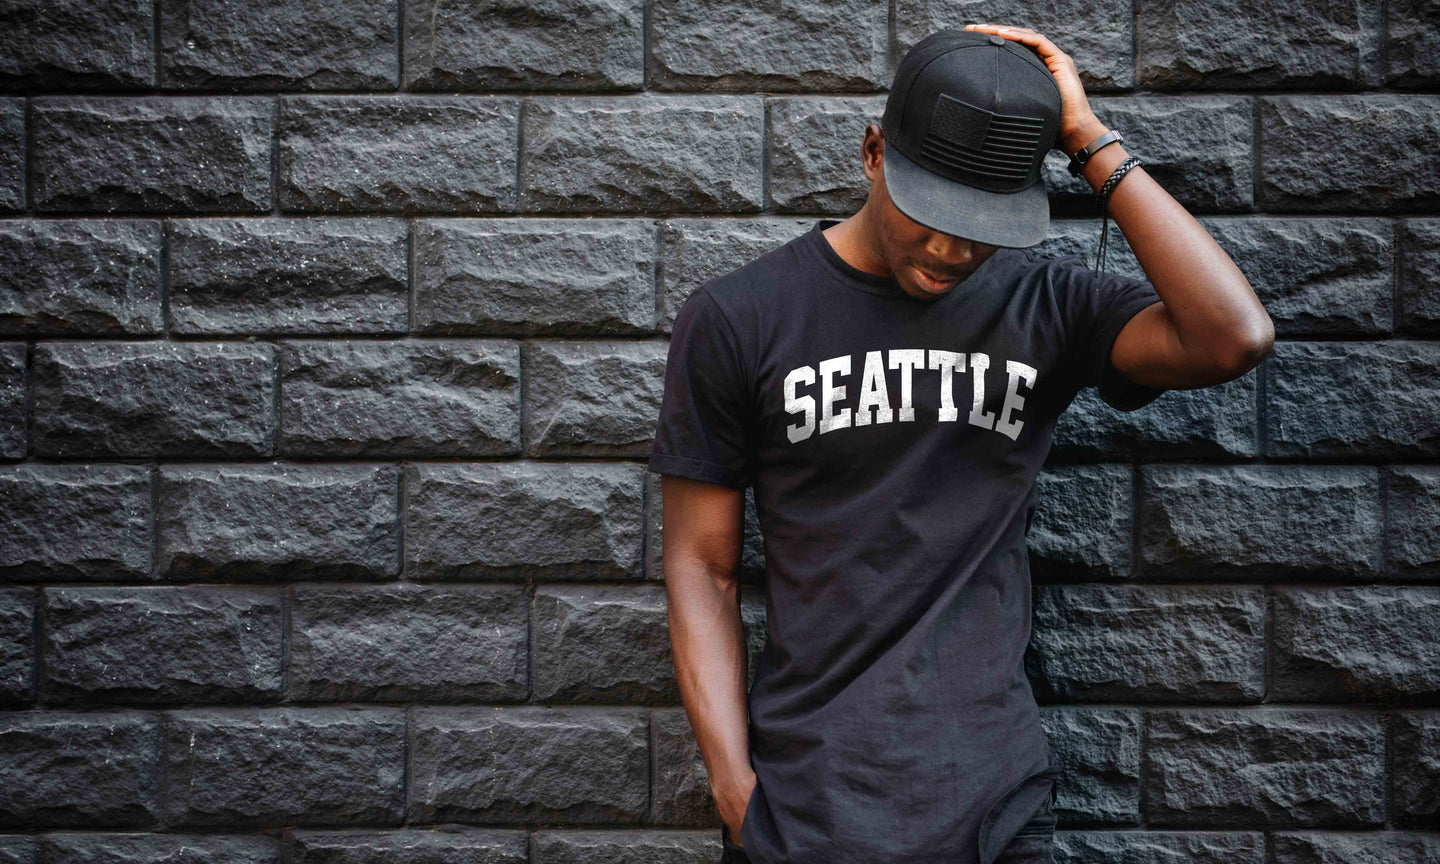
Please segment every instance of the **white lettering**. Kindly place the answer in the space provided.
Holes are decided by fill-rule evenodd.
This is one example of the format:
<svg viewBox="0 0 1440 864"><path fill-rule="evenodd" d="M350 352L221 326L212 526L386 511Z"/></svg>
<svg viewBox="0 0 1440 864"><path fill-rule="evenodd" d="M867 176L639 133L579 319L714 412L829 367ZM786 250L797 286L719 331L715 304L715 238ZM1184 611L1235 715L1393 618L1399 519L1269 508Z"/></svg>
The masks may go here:
<svg viewBox="0 0 1440 864"><path fill-rule="evenodd" d="M854 426L863 426L872 423L871 408L875 409L874 423L891 423L892 417L884 371L884 363L881 351L869 351L866 355L865 365L863 370L860 397L857 404Z"/></svg>
<svg viewBox="0 0 1440 864"><path fill-rule="evenodd" d="M1028 388L1033 389L1037 373L1036 369L1019 361L1007 360L1006 365L1008 380L1008 387L1000 418L995 427L995 431L1005 434L1013 440L1017 439L1024 422L1011 420L1011 411L1017 411L1023 406L1025 399L1017 394L1018 381L1023 378Z"/></svg>
<svg viewBox="0 0 1440 864"><path fill-rule="evenodd" d="M819 363L819 373L822 380L821 411L818 430L822 434L851 425L851 412L848 407L836 414L831 414L831 407L836 401L845 398L846 389L844 385L836 386L833 382L834 375L850 375L851 359L849 355L840 356L823 360Z"/></svg>
<svg viewBox="0 0 1440 864"><path fill-rule="evenodd" d="M792 369L785 377L785 409L787 413L804 412L804 423L789 425L786 429L788 440L793 443L806 439L814 433L815 425L815 397L808 395L796 396L797 385L801 383L812 385L815 380L815 369L809 365Z"/></svg>

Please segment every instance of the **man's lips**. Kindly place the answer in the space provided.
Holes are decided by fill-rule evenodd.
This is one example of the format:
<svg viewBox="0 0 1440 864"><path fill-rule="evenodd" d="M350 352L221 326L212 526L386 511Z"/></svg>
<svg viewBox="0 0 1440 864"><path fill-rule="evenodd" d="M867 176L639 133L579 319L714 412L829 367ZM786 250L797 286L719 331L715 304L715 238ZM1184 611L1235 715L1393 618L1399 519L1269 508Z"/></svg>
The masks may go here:
<svg viewBox="0 0 1440 864"><path fill-rule="evenodd" d="M959 282L962 277L956 276L945 278L938 278L929 272L918 267L912 267L918 275L922 284L926 287L932 289L941 289L951 286Z"/></svg>

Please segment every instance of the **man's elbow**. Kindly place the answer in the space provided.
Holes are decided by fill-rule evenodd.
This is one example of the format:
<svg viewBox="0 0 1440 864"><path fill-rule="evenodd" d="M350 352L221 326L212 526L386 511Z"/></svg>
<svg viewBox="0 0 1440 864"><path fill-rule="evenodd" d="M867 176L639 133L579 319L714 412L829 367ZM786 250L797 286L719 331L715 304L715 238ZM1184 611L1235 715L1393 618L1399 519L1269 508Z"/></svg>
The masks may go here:
<svg viewBox="0 0 1440 864"><path fill-rule="evenodd" d="M1273 352L1275 333L1273 323L1267 314L1262 323L1253 328L1253 332L1245 338L1238 341L1237 345L1224 353L1219 363L1223 371L1232 378L1237 378L1246 374L1257 366Z"/></svg>

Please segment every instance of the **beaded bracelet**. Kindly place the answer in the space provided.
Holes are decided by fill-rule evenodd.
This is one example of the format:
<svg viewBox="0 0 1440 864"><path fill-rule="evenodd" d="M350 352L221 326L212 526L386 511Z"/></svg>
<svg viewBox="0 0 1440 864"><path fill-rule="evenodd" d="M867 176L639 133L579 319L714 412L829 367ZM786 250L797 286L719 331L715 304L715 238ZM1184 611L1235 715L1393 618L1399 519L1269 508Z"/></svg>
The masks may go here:
<svg viewBox="0 0 1440 864"><path fill-rule="evenodd" d="M1108 198L1115 187L1128 172L1141 164L1141 160L1136 156L1131 155L1121 162L1114 170L1096 194L1102 215L1102 230L1097 250L1096 270L1101 273L1105 273L1105 258L1108 251Z"/></svg>

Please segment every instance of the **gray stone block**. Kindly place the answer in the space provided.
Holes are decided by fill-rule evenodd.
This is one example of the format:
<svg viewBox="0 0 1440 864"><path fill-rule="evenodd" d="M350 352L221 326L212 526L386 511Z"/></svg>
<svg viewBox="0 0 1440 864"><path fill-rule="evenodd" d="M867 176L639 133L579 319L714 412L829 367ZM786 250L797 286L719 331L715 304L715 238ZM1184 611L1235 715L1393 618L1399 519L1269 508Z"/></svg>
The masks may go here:
<svg viewBox="0 0 1440 864"><path fill-rule="evenodd" d="M33 692L35 658L34 631L36 592L25 588L0 588L0 703L28 702Z"/></svg>
<svg viewBox="0 0 1440 864"><path fill-rule="evenodd" d="M1385 558L1389 575L1393 578L1411 580L1440 581L1440 466L1423 465L1403 466L1387 468L1387 521Z"/></svg>
<svg viewBox="0 0 1440 864"><path fill-rule="evenodd" d="M32 374L34 394L33 446L36 454L51 457L255 457L271 453L275 432L275 350L270 344L141 342L43 342L36 345Z"/></svg>
<svg viewBox="0 0 1440 864"><path fill-rule="evenodd" d="M0 342L0 459L21 459L25 457L28 449L28 408L27 403L28 381L27 361L28 347L24 342Z"/></svg>
<svg viewBox="0 0 1440 864"><path fill-rule="evenodd" d="M56 465L26 464L0 468L0 521L8 529L0 532L0 578L9 581L143 581L152 579L152 501L150 469L144 466L114 465Z"/></svg>
<svg viewBox="0 0 1440 864"><path fill-rule="evenodd" d="M136 97L49 96L32 99L31 192L34 208L44 211L247 213L268 211L272 207L271 156L275 107L272 99L259 97L201 96L152 96Z"/></svg>
<svg viewBox="0 0 1440 864"><path fill-rule="evenodd" d="M23 335L149 335L163 332L160 265L162 233L159 221L92 219L66 221L51 219L17 219L0 222L0 333Z"/></svg>
<svg viewBox="0 0 1440 864"><path fill-rule="evenodd" d="M299 578L385 579L400 574L399 473L393 466L357 465L298 465L276 463L220 466L160 466L157 516L159 570L172 579L263 581L288 581Z"/></svg>
<svg viewBox="0 0 1440 864"><path fill-rule="evenodd" d="M1270 835L1274 864L1430 864L1440 859L1440 833L1375 832L1352 833L1318 832L1277 833Z"/></svg>
<svg viewBox="0 0 1440 864"><path fill-rule="evenodd" d="M479 829L456 826L440 826L433 829L408 829L384 832L353 830L329 831L296 831L290 834L286 860L295 864L437 864L441 862L464 861L470 864L528 864L528 833L514 829Z"/></svg>
<svg viewBox="0 0 1440 864"><path fill-rule="evenodd" d="M1398 304L1396 319L1396 331L1425 337L1440 334L1440 219L1410 219L1401 221L1396 225L1399 264L1396 273Z"/></svg>
<svg viewBox="0 0 1440 864"><path fill-rule="evenodd" d="M1266 864L1265 849L1265 835L1259 832L1203 832L1199 831L1169 832L1148 831L1057 831L1054 855L1055 864L1178 864L1183 861L1192 864Z"/></svg>
<svg viewBox="0 0 1440 864"><path fill-rule="evenodd" d="M257 219L180 219L170 222L167 253L168 301L172 332L179 334L402 334L408 331L409 283L407 259L408 226L399 219Z"/></svg>
<svg viewBox="0 0 1440 864"><path fill-rule="evenodd" d="M1265 696L1266 601L1263 587L1153 586L1083 584L1037 586L1030 662L1039 695L1064 701L1173 702L1252 702Z"/></svg>
<svg viewBox="0 0 1440 864"><path fill-rule="evenodd" d="M9 711L0 713L0 827L30 830L54 827L98 828L124 826L151 828L159 812L159 729L156 717L149 713Z"/></svg>
<svg viewBox="0 0 1440 864"><path fill-rule="evenodd" d="M1149 826L1246 828L1340 827L1375 827L1383 823L1385 789L1384 738L1377 715L1367 712L1277 706L1248 709L1159 710L1149 713L1142 779L1145 817Z"/></svg>
<svg viewBox="0 0 1440 864"><path fill-rule="evenodd" d="M415 329L417 333L491 335L561 335L640 334L654 332L656 315L656 227L652 221L621 219L478 219L422 220L415 225Z"/></svg>
<svg viewBox="0 0 1440 864"><path fill-rule="evenodd" d="M168 780L167 820L170 825L299 826L400 824L405 800L405 718L402 710L389 708L281 707L258 709L198 709L169 712L165 726L165 762Z"/></svg>
<svg viewBox="0 0 1440 864"><path fill-rule="evenodd" d="M254 702L280 698L282 685L282 599L280 591L205 587L152 587L118 588L46 588L42 645L45 667L43 695L48 702L94 703Z"/></svg>
<svg viewBox="0 0 1440 864"><path fill-rule="evenodd" d="M641 709L552 708L537 706L497 708L457 707L417 707L412 714L409 820L427 822L545 822L571 824L632 823L643 820L649 800L649 716Z"/></svg>
<svg viewBox="0 0 1440 864"><path fill-rule="evenodd" d="M762 104L759 97L711 96L615 96L528 98L524 113L521 209L528 211L591 212L649 212L682 211L753 212L762 209Z"/></svg>
<svg viewBox="0 0 1440 864"><path fill-rule="evenodd" d="M668 344L662 341L533 340L524 347L523 405L526 455L536 457L648 457L662 400Z"/></svg>
<svg viewBox="0 0 1440 864"><path fill-rule="evenodd" d="M1035 579L1107 577L1129 577L1132 571L1132 546L1134 511L1134 469L1129 466L1111 465L1044 466L1036 477L1040 500L1025 537Z"/></svg>
<svg viewBox="0 0 1440 864"><path fill-rule="evenodd" d="M529 693L528 602L520 586L475 586L431 587L396 585L392 586L298 586L294 589L290 620L289 681L291 698L312 701L391 701L425 699L449 702L511 702L524 700Z"/></svg>
<svg viewBox="0 0 1440 864"><path fill-rule="evenodd" d="M635 861L650 864L709 864L720 859L722 849L720 831L628 830L541 830L533 834L534 864L628 864Z"/></svg>
<svg viewBox="0 0 1440 864"><path fill-rule="evenodd" d="M25 165L25 100L20 98L0 98L0 211L16 211L24 209L26 205Z"/></svg>
<svg viewBox="0 0 1440 864"><path fill-rule="evenodd" d="M440 0L410 0L405 7L405 90L629 90L641 88L644 77L644 0L531 0L519 5L499 3L446 4Z"/></svg>
<svg viewBox="0 0 1440 864"><path fill-rule="evenodd" d="M1294 458L1355 457L1407 458L1440 455L1440 412L1433 410L1440 398L1440 343L1395 340L1391 341L1279 342L1266 362L1265 450L1268 456Z"/></svg>
<svg viewBox="0 0 1440 864"><path fill-rule="evenodd" d="M161 67L159 79L163 87L232 90L394 90L398 84L397 28L398 0L356 0L323 4L255 0L159 0L158 8Z"/></svg>
<svg viewBox="0 0 1440 864"><path fill-rule="evenodd" d="M1264 209L1336 212L1370 212L1440 207L1440 167L1417 142L1440 136L1440 95L1364 94L1267 96L1257 98L1260 144L1264 155L1263 170L1257 179L1256 203ZM1313 142L1323 139L1329 152L1364 154L1362 159L1317 159Z"/></svg>
<svg viewBox="0 0 1440 864"><path fill-rule="evenodd" d="M1385 13L1384 42L1384 82L1387 86L1413 88L1432 86L1440 79L1440 35L1434 25L1434 8L1431 0L1392 0L1384 5Z"/></svg>
<svg viewBox="0 0 1440 864"><path fill-rule="evenodd" d="M535 591L533 622L533 685L535 698L548 704L557 702L674 705L681 701L672 656L664 586L651 584L628 586L542 586Z"/></svg>
<svg viewBox="0 0 1440 864"><path fill-rule="evenodd" d="M1315 588L1278 586L1274 589L1272 681L1269 698L1292 702L1405 702L1440 697L1440 586L1382 586Z"/></svg>
<svg viewBox="0 0 1440 864"><path fill-rule="evenodd" d="M880 90L889 86L888 53L888 3L883 0L788 0L780 3L756 4L733 0L655 0L651 3L650 86L659 89L742 90Z"/></svg>
<svg viewBox="0 0 1440 864"><path fill-rule="evenodd" d="M1433 828L1440 813L1440 710L1396 712L1390 719L1390 744L1389 748L1390 792L1389 804L1392 821L1401 824Z"/></svg>
<svg viewBox="0 0 1440 864"><path fill-rule="evenodd" d="M1055 423L1051 453L1052 458L1070 460L1127 460L1139 457L1149 459L1237 459L1260 455L1256 403L1259 374L1250 373L1222 384L1187 390L1166 390L1154 401L1135 411L1120 412L1101 400L1095 387L1083 387Z"/></svg>
<svg viewBox="0 0 1440 864"><path fill-rule="evenodd" d="M654 763L649 821L669 826L707 827L718 828L720 821L702 756L687 714L683 707L654 709L651 713L652 747Z"/></svg>
<svg viewBox="0 0 1440 864"><path fill-rule="evenodd" d="M1062 824L1117 825L1137 825L1140 821L1141 712L1132 708L1095 708L1060 706L1041 708L1041 720L1063 774L1056 787L1055 811Z"/></svg>
<svg viewBox="0 0 1440 864"><path fill-rule="evenodd" d="M280 452L288 456L463 457L519 455L520 449L520 355L518 342L497 340L387 340L383 341L286 341L280 353Z"/></svg>
<svg viewBox="0 0 1440 864"><path fill-rule="evenodd" d="M532 578L539 579L638 579L642 577L643 505L642 466L618 463L553 463L496 461L490 463L413 465L407 467L406 553L408 579Z"/></svg>
<svg viewBox="0 0 1440 864"><path fill-rule="evenodd" d="M769 204L779 211L849 215L865 205L871 182L864 176L861 148L867 123L879 124L885 107L885 98L878 97L800 97L768 100L767 160Z"/></svg>
<svg viewBox="0 0 1440 864"><path fill-rule="evenodd" d="M0 10L0 90L117 89L147 88L154 82L155 69L152 39L153 0L70 0L61 4L50 0L8 0Z"/></svg>
<svg viewBox="0 0 1440 864"><path fill-rule="evenodd" d="M170 864L278 864L281 860L281 845L278 838L266 836L229 836L213 834L141 834L53 833L40 836L37 864L150 864L155 861Z"/></svg>
<svg viewBox="0 0 1440 864"><path fill-rule="evenodd" d="M1147 578L1254 579L1373 579L1380 571L1380 546L1383 536L1378 469L1366 466L1320 465L1252 465L1216 466L1143 465L1139 522L1142 575Z"/></svg>
<svg viewBox="0 0 1440 864"><path fill-rule="evenodd" d="M1365 4L1338 5L1307 4L1304 14L1296 15L1283 7L1233 0L1200 4L1173 3L1162 0L1140 0L1134 8L1140 24L1138 45L1140 86L1160 88L1253 89L1309 88L1314 89L1347 89L1377 84L1380 36L1378 15L1369 15Z"/></svg>
<svg viewBox="0 0 1440 864"><path fill-rule="evenodd" d="M518 99L483 96L341 95L281 97L278 151L278 191L281 208L291 212L376 212L464 214L514 209L516 198L516 168L520 105Z"/></svg>

